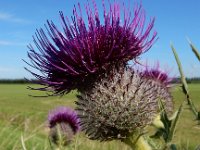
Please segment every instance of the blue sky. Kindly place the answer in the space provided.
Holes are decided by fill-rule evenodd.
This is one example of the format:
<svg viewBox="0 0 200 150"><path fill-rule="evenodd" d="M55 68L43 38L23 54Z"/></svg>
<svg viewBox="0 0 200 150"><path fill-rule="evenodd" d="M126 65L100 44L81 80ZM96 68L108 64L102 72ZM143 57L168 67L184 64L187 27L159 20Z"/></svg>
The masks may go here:
<svg viewBox="0 0 200 150"><path fill-rule="evenodd" d="M54 21L56 25L60 26L59 15L58 11L63 11L66 16L71 16L72 14L73 5L77 4L78 0L41 0L43 1L36 0L32 1L28 0L20 0L16 1L10 0L1 0L0 3L0 79L15 78L21 78L26 77L31 78L31 75L22 68L27 65L21 60L23 59L28 60L27 55L28 48L25 46L32 42L32 36L37 28L43 27L47 19ZM149 51L144 55L141 58L150 62L159 61L162 68L169 68L173 72L169 73L174 76L178 75L177 67L170 47L170 42L172 42L176 48L183 65L186 76L192 77L196 76L200 76L200 64L191 51L186 38L189 37L196 46L196 47L200 49L200 1L196 0L170 0L166 1L156 0L142 0L143 6L146 11L147 21L151 16L155 16L156 20L154 29L158 32L159 39ZM135 0L130 0L130 7L134 7ZM101 0L96 0L98 7L102 8L101 4ZM85 0L80 0L82 5L88 1ZM129 2L124 0L125 2Z"/></svg>

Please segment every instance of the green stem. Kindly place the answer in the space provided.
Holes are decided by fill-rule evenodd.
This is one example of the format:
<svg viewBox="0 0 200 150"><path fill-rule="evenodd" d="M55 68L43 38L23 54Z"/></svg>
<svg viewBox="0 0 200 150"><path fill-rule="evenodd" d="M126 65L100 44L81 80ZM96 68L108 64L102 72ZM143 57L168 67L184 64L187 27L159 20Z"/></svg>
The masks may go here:
<svg viewBox="0 0 200 150"><path fill-rule="evenodd" d="M145 140L143 136L140 136L136 139L138 140L136 140L132 138L128 138L125 140L123 142L130 146L132 149L133 150L153 150L146 140Z"/></svg>
<svg viewBox="0 0 200 150"><path fill-rule="evenodd" d="M196 116L199 121L200 117L199 119L199 113L196 108L194 104L191 100L190 98L190 104L192 111Z"/></svg>
<svg viewBox="0 0 200 150"><path fill-rule="evenodd" d="M128 145L133 149L131 150L165 150L163 149L167 146L166 145L163 139L157 138L150 138L149 136L140 134L136 136L135 137L135 132L132 137L131 135L129 138L128 138L122 141L123 142Z"/></svg>
<svg viewBox="0 0 200 150"><path fill-rule="evenodd" d="M193 113L199 121L199 118L200 120L199 113L196 108L191 99L190 99L188 87L183 71L182 66L177 53L174 47L173 46L172 44L171 47L172 50L177 63L181 77L182 87L184 95L185 94L188 104L190 107Z"/></svg>

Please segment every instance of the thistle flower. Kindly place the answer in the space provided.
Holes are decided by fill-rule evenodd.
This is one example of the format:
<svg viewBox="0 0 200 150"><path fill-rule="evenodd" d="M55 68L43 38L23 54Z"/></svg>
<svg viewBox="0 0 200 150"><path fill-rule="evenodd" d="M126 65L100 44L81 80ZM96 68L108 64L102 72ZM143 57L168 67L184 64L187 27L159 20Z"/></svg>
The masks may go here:
<svg viewBox="0 0 200 150"><path fill-rule="evenodd" d="M166 98L165 99L161 99L164 105L165 105L165 109L168 115L171 115L173 111L173 105L174 107L173 100L171 94L169 90L170 90L171 82L173 78L169 77L168 72L166 71L162 71L160 68L160 66L158 62L154 67L148 67L148 65L147 65L145 70L142 72L141 73L142 76L148 79L154 81L152 82L157 82L163 90L159 90L157 91L159 95L164 95L162 96Z"/></svg>
<svg viewBox="0 0 200 150"><path fill-rule="evenodd" d="M64 107L59 107L51 111L50 112L48 116L49 125L50 129L50 136L53 142L58 145L60 144L65 145L69 144L73 138L76 133L80 130L79 119L77 116L76 112L70 108Z"/></svg>
<svg viewBox="0 0 200 150"><path fill-rule="evenodd" d="M160 84L160 83L141 75L141 73L132 69L127 67L124 69L120 66L118 70L112 70L113 74L106 78L104 78L100 81L95 83L94 88L88 91L78 94L77 109L82 129L87 134L90 139L95 139L103 141L103 140L122 139L129 137L131 133L137 130L141 130L148 125L152 123L153 120L158 113L159 112L158 101L161 100L165 101L167 99L172 98L168 92L165 87Z"/></svg>
<svg viewBox="0 0 200 150"><path fill-rule="evenodd" d="M140 55L150 49L156 37L157 32L151 33L154 23L154 19L152 19L145 29L145 14L142 6L137 5L134 10L134 14L129 8L122 7L117 3L111 4L109 9L105 8L104 0L102 0L103 10L103 21L100 20L101 16L99 14L95 1L93 0L93 10L89 3L85 6L85 8L88 20L88 24L83 20L82 11L80 4L73 9L72 24L68 18L65 18L62 12L59 13L62 21L63 32L59 30L52 21L47 21L46 30L47 28L47 35L43 29L37 30L34 40L35 45L39 51L35 50L35 48L30 45L28 55L31 61L30 65L42 74L37 74L33 71L26 69L34 75L38 79L40 84L44 85L46 87L38 90L43 90L52 91L56 93L63 94L75 89L83 89L91 84L104 75L106 71L111 69L119 64L127 64L128 60L136 59ZM121 15L123 12L123 18Z"/></svg>
<svg viewBox="0 0 200 150"><path fill-rule="evenodd" d="M173 78L169 77L168 73L169 74L167 71L163 71L160 69L160 65L159 63L155 63L157 64L153 67L149 67L147 64L145 69L142 73L144 77L145 76L148 78L152 78L150 79L156 80L162 84L166 84L164 85L169 86L171 83L172 79Z"/></svg>

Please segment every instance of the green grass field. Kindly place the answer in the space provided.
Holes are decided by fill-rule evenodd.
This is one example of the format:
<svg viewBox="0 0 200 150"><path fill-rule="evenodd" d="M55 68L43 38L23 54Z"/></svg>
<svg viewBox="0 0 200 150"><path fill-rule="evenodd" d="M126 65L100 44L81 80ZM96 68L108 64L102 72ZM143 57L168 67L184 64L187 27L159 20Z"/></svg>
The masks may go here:
<svg viewBox="0 0 200 150"><path fill-rule="evenodd" d="M25 88L29 85L23 84L0 84L0 146L0 150L21 150L23 145L21 141L24 141L25 146L27 150L33 150L31 149L39 150L50 149L48 139L48 129L46 120L48 112L51 109L61 105L75 107L74 102L76 98L74 92L62 97L44 97L36 98L27 95L37 95L46 94L36 91L30 91ZM189 109L186 102L184 106L184 111L178 124L177 131L174 139L174 143L178 144L180 150L189 149L193 150L198 145L200 145L200 125L198 125L192 113ZM74 143L68 149L87 150L130 150L122 143L114 141L113 142L101 143L97 141L93 141L89 140L81 133L76 136ZM191 97L199 111L200 109L200 84L190 84L189 87ZM182 93L180 87L176 86L173 90L173 93L175 104L176 109L184 99L184 95Z"/></svg>

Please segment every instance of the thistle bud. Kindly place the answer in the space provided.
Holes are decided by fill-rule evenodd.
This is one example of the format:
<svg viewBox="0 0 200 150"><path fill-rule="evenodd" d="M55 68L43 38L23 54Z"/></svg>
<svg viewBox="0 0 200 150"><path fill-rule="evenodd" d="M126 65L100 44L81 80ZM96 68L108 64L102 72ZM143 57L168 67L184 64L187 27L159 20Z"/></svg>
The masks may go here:
<svg viewBox="0 0 200 150"><path fill-rule="evenodd" d="M120 69L113 70L111 74L109 74L107 78L105 78L100 81L95 83L93 88L78 95L77 108L82 128L86 133L90 139L97 139L102 141L107 140L118 139L122 139L127 138L130 134L136 130L142 129L151 123L158 112L159 112L158 103L160 99L164 101L171 98L170 94L166 88L160 83L148 78L137 71L127 67L126 68L120 67Z"/></svg>
<svg viewBox="0 0 200 150"><path fill-rule="evenodd" d="M64 107L59 107L54 110L50 111L48 118L49 122L50 132L50 137L53 143L54 143L57 145L61 145L65 146L69 144L72 140L74 136L79 130L80 129L79 120L75 111L70 108Z"/></svg>
<svg viewBox="0 0 200 150"><path fill-rule="evenodd" d="M164 105L165 106L164 110L165 109L168 115L172 115L173 110L174 106L173 100L171 94L169 90L170 90L171 82L173 78L170 78L167 72L160 69L160 66L158 62L154 67L146 67L146 68L142 73L141 71L141 75L150 80L152 80L152 82L156 82L159 86L160 84L161 89L157 91L158 95L160 95L161 99L160 99ZM165 97L165 99L162 99L162 97Z"/></svg>

